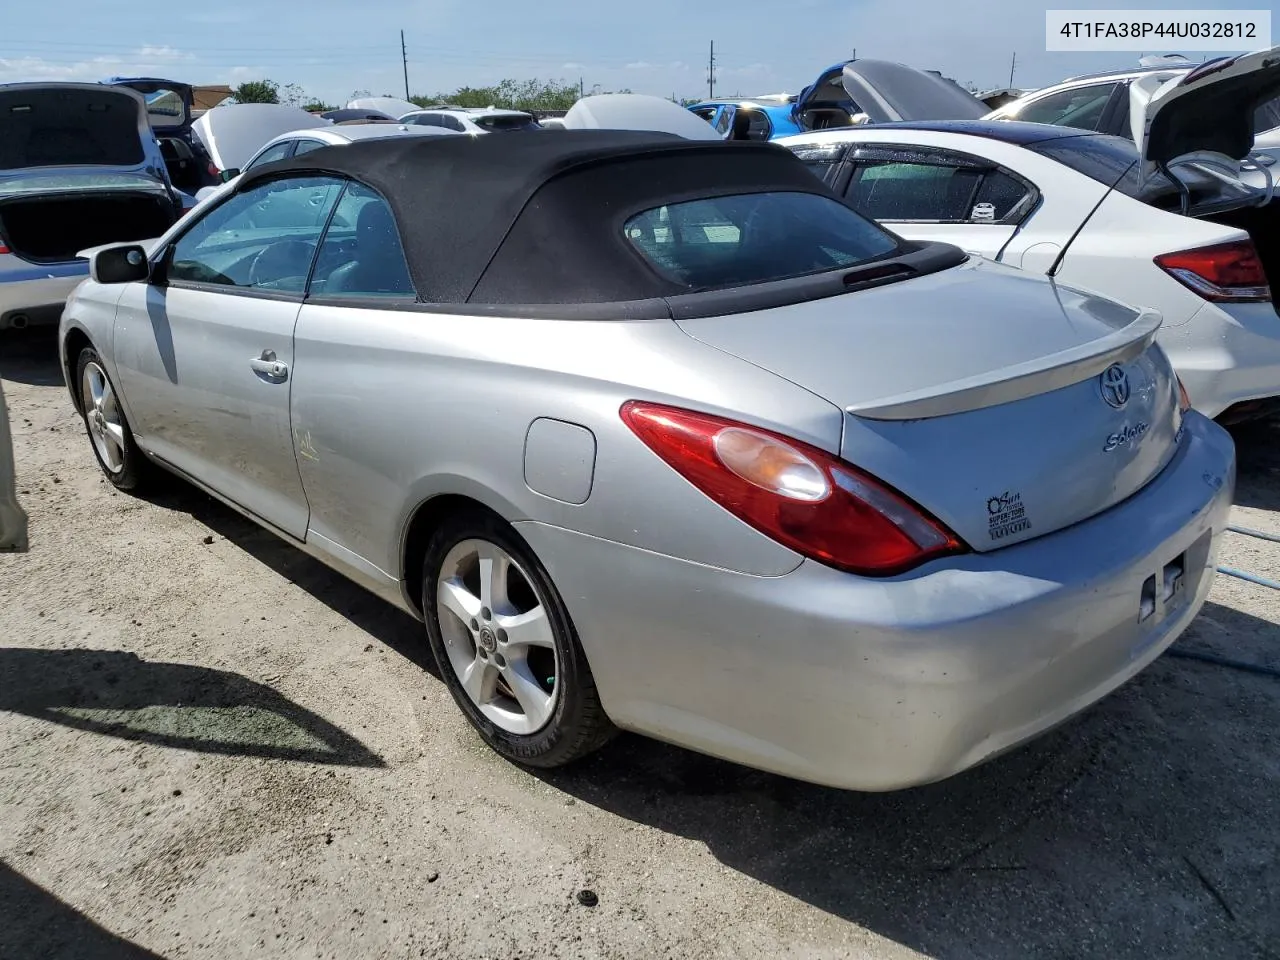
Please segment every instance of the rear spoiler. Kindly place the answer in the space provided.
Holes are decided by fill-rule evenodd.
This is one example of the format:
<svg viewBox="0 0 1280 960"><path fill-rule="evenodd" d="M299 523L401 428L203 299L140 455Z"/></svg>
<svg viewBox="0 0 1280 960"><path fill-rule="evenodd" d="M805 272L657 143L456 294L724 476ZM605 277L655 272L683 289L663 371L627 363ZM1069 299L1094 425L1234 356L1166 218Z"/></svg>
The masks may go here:
<svg viewBox="0 0 1280 960"><path fill-rule="evenodd" d="M1143 311L1136 319L1124 327L1096 340L1020 364L912 392L846 407L848 413L864 419L897 421L928 418L971 411L1023 399L1072 385L1100 373L1113 364L1126 362L1143 353L1150 345L1163 321L1162 315L1155 311Z"/></svg>

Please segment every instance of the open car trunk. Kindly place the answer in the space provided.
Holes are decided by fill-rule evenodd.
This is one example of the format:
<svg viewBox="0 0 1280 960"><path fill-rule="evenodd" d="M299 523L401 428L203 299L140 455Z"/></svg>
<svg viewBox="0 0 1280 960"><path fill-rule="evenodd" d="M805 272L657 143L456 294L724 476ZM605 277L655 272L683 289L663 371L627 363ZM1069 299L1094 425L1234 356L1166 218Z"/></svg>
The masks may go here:
<svg viewBox="0 0 1280 960"><path fill-rule="evenodd" d="M177 213L168 196L140 191L103 192L21 197L0 201L0 237L18 257L37 263L55 263L76 260L78 251L110 243L144 240L160 236L176 221Z"/></svg>

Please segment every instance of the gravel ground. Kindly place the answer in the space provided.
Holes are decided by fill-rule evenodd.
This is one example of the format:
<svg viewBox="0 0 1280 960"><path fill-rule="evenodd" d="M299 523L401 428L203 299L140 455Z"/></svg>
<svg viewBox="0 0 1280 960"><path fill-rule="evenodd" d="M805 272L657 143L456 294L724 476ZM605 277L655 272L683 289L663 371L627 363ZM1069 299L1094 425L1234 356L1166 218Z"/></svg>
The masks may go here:
<svg viewBox="0 0 1280 960"><path fill-rule="evenodd" d="M416 623L183 484L151 502L116 493L101 479L58 372L51 337L30 333L0 337L0 368L14 429L21 498L31 517L32 552L0 560L0 958L285 957L750 957L773 958L1280 957L1280 683L1274 677L1168 656L1082 717L1024 749L941 785L890 795L859 795L798 784L627 735L570 771L535 776L497 759L472 734L438 680ZM1176 648L1280 668L1280 593L1221 576L1203 613ZM1238 523L1280 533L1280 430L1241 430ZM1280 580L1280 545L1230 536L1223 562Z"/></svg>

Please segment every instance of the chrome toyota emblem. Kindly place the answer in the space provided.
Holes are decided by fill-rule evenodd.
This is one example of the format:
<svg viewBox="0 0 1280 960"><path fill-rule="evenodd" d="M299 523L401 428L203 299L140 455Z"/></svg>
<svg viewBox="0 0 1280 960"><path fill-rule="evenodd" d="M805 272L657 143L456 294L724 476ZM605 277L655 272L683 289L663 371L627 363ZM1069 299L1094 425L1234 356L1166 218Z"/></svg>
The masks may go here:
<svg viewBox="0 0 1280 960"><path fill-rule="evenodd" d="M1100 376L1099 381L1102 398L1112 407L1118 409L1126 404L1130 396L1130 387L1128 375L1120 365L1116 364L1106 369Z"/></svg>

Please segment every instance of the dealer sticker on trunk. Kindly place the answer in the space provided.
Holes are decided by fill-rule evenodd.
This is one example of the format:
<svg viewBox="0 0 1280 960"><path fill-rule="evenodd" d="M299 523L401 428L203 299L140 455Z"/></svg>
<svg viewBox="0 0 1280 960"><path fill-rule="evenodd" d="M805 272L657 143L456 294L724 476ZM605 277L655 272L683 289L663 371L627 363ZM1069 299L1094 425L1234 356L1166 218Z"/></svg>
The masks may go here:
<svg viewBox="0 0 1280 960"><path fill-rule="evenodd" d="M1005 491L1004 493L988 499L987 504L989 519L989 536L994 541L1002 540L1030 530L1032 526L1026 516L1026 512L1020 492Z"/></svg>

